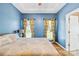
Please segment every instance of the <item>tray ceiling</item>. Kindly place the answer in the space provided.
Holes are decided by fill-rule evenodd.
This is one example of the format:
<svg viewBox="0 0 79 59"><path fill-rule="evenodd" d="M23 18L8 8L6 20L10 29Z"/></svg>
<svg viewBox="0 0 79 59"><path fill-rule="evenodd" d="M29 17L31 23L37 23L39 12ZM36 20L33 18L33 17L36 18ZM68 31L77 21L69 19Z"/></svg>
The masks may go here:
<svg viewBox="0 0 79 59"><path fill-rule="evenodd" d="M20 12L25 13L56 13L66 4L64 3L13 3L13 4Z"/></svg>

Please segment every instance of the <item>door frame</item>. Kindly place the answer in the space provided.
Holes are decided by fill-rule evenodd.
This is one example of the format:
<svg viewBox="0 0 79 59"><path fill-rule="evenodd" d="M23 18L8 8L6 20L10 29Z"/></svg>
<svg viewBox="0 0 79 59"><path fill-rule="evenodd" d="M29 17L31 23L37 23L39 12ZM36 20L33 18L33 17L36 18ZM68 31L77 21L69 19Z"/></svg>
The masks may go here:
<svg viewBox="0 0 79 59"><path fill-rule="evenodd" d="M70 37L70 33L69 35L70 31L68 28L69 24L69 22L70 18L69 18L71 14L75 12L79 12L79 8L75 9L72 11L66 14L65 18L66 16L65 20L66 19L65 27L66 25L66 50L70 52L70 39L69 40L68 35Z"/></svg>

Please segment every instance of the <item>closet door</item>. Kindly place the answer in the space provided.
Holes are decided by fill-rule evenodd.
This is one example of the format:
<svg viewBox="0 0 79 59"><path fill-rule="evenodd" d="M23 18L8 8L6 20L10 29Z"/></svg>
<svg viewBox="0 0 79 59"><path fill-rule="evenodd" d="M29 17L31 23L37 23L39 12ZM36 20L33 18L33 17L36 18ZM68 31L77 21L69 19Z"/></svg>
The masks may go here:
<svg viewBox="0 0 79 59"><path fill-rule="evenodd" d="M70 26L69 24L70 28L69 31L70 29L70 36L69 34L70 39L69 37L70 43L70 51L79 49L79 21L78 16L70 16Z"/></svg>

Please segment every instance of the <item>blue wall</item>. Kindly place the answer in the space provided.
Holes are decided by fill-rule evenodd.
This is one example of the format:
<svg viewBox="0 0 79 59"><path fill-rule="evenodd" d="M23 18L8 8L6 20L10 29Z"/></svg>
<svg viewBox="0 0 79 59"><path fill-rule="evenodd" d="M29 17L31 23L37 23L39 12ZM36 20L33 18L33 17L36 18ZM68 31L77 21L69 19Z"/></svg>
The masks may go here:
<svg viewBox="0 0 79 59"><path fill-rule="evenodd" d="M0 34L5 33L11 33L16 30L20 28L20 26L21 14L12 4L8 3L0 3Z"/></svg>
<svg viewBox="0 0 79 59"><path fill-rule="evenodd" d="M56 15L57 23L58 21L57 32L57 40L56 41L62 45L64 47L65 47L65 43L66 37L65 38L66 34L65 36L66 32L65 29L66 31L65 24L65 20L66 22L65 17L65 15L70 12L77 8L79 8L79 3L76 3L72 4L74 3L69 3L64 6L57 14L38 14L39 13L35 14L25 14L21 15L21 14L12 4L6 3L2 4L4 3L1 4L0 2L0 34L5 33L11 33L15 30L20 29L18 28L23 28L21 20L25 17L27 18L34 17L35 21L35 32L37 36L38 37L42 37L44 33L44 29L43 18L47 17L48 18L55 17L55 15ZM38 19L38 18L41 20L39 24ZM38 30L41 30L39 33Z"/></svg>
<svg viewBox="0 0 79 59"><path fill-rule="evenodd" d="M43 37L44 35L44 27L43 18L48 18L49 19L56 16L54 15L56 14L46 14L40 13L42 14L36 13L38 14L24 14L24 17L28 19L31 17L32 17L36 20L35 21L34 29L36 37ZM40 21L39 22L39 20L40 20Z"/></svg>
<svg viewBox="0 0 79 59"><path fill-rule="evenodd" d="M64 48L66 44L65 42L66 38L66 32L65 21L66 23L65 15L70 12L77 8L79 8L79 3L70 3L66 4L57 14L57 17L56 18L58 23L57 32L58 36L57 34L58 38L56 41L62 45Z"/></svg>

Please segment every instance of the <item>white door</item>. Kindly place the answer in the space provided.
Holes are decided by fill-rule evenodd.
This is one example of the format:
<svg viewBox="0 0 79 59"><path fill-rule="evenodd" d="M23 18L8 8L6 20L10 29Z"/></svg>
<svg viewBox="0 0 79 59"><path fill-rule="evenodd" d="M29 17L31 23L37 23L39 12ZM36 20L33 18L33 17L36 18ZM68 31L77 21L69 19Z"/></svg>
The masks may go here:
<svg viewBox="0 0 79 59"><path fill-rule="evenodd" d="M70 51L79 49L79 23L78 16L70 16L70 21L69 19L70 23L69 25L70 29L69 28L70 34L69 32L70 36L69 34L70 40Z"/></svg>

